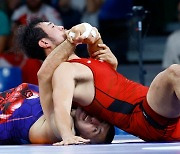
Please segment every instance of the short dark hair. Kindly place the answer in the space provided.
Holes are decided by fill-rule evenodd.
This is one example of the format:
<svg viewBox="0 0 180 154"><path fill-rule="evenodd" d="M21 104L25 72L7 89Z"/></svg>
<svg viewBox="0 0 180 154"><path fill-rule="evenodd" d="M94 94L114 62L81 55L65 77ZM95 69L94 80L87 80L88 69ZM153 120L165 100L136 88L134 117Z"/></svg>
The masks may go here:
<svg viewBox="0 0 180 154"><path fill-rule="evenodd" d="M36 26L41 22L45 22L45 21L38 18L33 18L28 24L24 26L21 26L19 27L15 36L16 46L17 46L19 50L24 51L27 56L32 58L44 60L46 57L46 55L43 48L39 46L38 42L43 38L49 38L47 33L44 32L41 27Z"/></svg>
<svg viewBox="0 0 180 154"><path fill-rule="evenodd" d="M115 134L115 129L113 125L110 125L110 127L108 131L104 142L105 144L109 144L113 141Z"/></svg>

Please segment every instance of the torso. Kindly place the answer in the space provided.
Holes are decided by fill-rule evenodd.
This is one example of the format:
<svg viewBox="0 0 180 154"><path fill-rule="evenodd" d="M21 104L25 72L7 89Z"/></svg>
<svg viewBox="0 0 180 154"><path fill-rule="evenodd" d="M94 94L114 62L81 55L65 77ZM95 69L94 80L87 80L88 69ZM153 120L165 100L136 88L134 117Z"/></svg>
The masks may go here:
<svg viewBox="0 0 180 154"><path fill-rule="evenodd" d="M111 97L114 99L118 99L124 101L128 101L126 102L133 103L140 102L146 96L148 88L139 84L129 80L111 68L110 65L105 62L97 61L99 60L80 58L82 59L74 59L70 61L74 65L75 65L76 72L78 72L75 77L76 83L76 84L73 101L83 106L87 106L93 103L94 99L97 98L100 92L105 94L106 96ZM103 96L101 100L101 101L105 101ZM138 94L133 94L136 93Z"/></svg>
<svg viewBox="0 0 180 154"><path fill-rule="evenodd" d="M143 86L139 84L129 80L111 68L109 64L97 60L89 59L80 59L72 60L69 62L79 63L77 64L78 70L77 80L79 76L84 76L81 80L81 78L77 81L78 85L75 90L75 96L73 100L82 106L84 110L85 110L90 114L106 121L130 133L135 134L134 129L135 125L135 121L133 122L131 121L134 115L134 112L140 113L139 104L146 100L146 96L148 91L148 87ZM82 79L90 79L87 81Z"/></svg>

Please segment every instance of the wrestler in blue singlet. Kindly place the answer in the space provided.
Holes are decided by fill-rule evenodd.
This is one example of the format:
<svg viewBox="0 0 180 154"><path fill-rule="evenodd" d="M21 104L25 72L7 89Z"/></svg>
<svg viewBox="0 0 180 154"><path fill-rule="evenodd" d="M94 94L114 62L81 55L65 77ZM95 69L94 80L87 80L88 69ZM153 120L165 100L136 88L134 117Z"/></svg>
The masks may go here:
<svg viewBox="0 0 180 154"><path fill-rule="evenodd" d="M31 84L23 83L17 87L4 92L0 93L0 144L19 144L30 143L29 138L29 131L31 127L42 115L43 114L42 109L40 103L38 86L33 85Z"/></svg>

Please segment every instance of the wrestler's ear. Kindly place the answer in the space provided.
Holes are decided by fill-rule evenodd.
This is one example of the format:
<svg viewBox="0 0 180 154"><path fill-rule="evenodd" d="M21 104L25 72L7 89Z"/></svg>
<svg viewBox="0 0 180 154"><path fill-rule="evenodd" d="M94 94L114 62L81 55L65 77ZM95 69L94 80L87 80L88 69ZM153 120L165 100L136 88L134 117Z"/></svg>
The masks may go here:
<svg viewBox="0 0 180 154"><path fill-rule="evenodd" d="M46 38L41 38L43 39L39 40L38 45L39 43L39 46L43 48L47 48L51 47L51 41L50 40Z"/></svg>

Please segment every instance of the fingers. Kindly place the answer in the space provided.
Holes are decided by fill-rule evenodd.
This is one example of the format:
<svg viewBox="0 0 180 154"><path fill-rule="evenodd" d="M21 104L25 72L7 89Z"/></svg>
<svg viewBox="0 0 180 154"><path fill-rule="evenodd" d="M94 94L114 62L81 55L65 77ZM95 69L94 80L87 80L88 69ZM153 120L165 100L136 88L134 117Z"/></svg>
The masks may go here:
<svg viewBox="0 0 180 154"><path fill-rule="evenodd" d="M103 49L97 51L92 54L93 57L97 57L98 56L99 58L100 54L102 56L104 56L104 54L110 55L111 53L110 49L109 48L109 47L104 44L98 44L99 47Z"/></svg>
<svg viewBox="0 0 180 154"><path fill-rule="evenodd" d="M72 33L74 32L70 32L70 30L66 30L68 31L65 31L65 33L67 37L68 40L72 43L73 43L72 38L76 36Z"/></svg>
<svg viewBox="0 0 180 154"><path fill-rule="evenodd" d="M99 47L105 49L109 49L109 47L107 45L103 44L98 44Z"/></svg>
<svg viewBox="0 0 180 154"><path fill-rule="evenodd" d="M111 58L111 56L106 54L102 54L98 55L94 58L101 61L104 61L109 62Z"/></svg>
<svg viewBox="0 0 180 154"><path fill-rule="evenodd" d="M75 43L76 42L79 43L83 43L86 38L87 40L86 36L81 35L73 39Z"/></svg>
<svg viewBox="0 0 180 154"><path fill-rule="evenodd" d="M89 139L85 139L81 137L77 136L74 136L74 137L64 140L60 142L55 143L52 145L57 146L70 145L85 144L90 143L90 140Z"/></svg>
<svg viewBox="0 0 180 154"><path fill-rule="evenodd" d="M80 29L76 28L78 27L75 27L71 28L72 29L66 31L66 35L68 40L72 43L77 44L83 43L88 44L92 44L101 37L100 36L100 35L97 29L98 28L92 27L90 30L89 28L90 32L89 30L87 34L85 30L85 32L82 32L82 28Z"/></svg>
<svg viewBox="0 0 180 154"><path fill-rule="evenodd" d="M99 50L95 52L91 55L94 57L98 56L99 55L104 54L108 51L104 50Z"/></svg>
<svg viewBox="0 0 180 154"><path fill-rule="evenodd" d="M87 142L80 141L66 142L62 141L60 142L54 143L53 146L62 146L69 145L73 145L86 144L90 142Z"/></svg>
<svg viewBox="0 0 180 154"><path fill-rule="evenodd" d="M53 146L61 146L72 145L85 144L85 143L80 141L72 142L66 142L63 141L55 143L54 142Z"/></svg>
<svg viewBox="0 0 180 154"><path fill-rule="evenodd" d="M100 38L99 34L96 28L94 27L92 27L91 33L89 35L84 41L84 43L90 44L94 44L96 41L97 40Z"/></svg>
<svg viewBox="0 0 180 154"><path fill-rule="evenodd" d="M99 47L103 49L97 51L92 54L92 57L96 59L101 61L105 61L109 63L111 65L113 66L111 67L115 67L115 66L117 62L116 63L117 59L116 58L111 51L109 47L104 44L98 44Z"/></svg>
<svg viewBox="0 0 180 154"><path fill-rule="evenodd" d="M84 39L83 35L82 37L80 31L72 31L68 30L67 32L66 30L66 34L67 38L70 42L75 44L83 42L81 41L84 40Z"/></svg>

